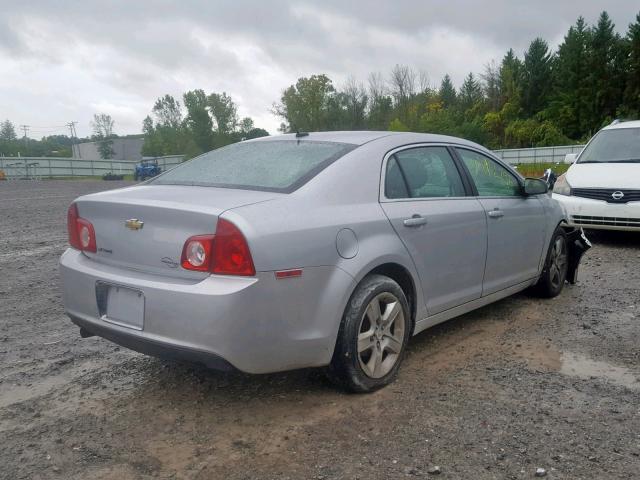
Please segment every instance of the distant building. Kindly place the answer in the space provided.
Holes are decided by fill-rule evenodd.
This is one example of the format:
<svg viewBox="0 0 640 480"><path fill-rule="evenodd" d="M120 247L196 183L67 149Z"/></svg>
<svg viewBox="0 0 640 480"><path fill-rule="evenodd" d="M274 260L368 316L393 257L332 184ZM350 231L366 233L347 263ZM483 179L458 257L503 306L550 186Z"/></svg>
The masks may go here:
<svg viewBox="0 0 640 480"><path fill-rule="evenodd" d="M112 159L117 160L139 161L143 158L142 153L142 147L144 142L144 138L113 138L112 149L114 153ZM88 142L79 144L73 146L73 158L92 159L100 159L97 142Z"/></svg>

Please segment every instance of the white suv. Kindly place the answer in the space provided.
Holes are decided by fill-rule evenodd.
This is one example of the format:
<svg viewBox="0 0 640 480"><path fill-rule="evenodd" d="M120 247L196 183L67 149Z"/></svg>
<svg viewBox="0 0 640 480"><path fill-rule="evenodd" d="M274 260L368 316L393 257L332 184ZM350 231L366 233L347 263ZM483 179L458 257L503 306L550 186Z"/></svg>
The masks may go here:
<svg viewBox="0 0 640 480"><path fill-rule="evenodd" d="M616 122L598 132L579 155L568 153L564 162L573 164L566 173L559 177L554 187L553 197L561 203L565 209L569 220L573 225L593 229L640 231L640 121Z"/></svg>

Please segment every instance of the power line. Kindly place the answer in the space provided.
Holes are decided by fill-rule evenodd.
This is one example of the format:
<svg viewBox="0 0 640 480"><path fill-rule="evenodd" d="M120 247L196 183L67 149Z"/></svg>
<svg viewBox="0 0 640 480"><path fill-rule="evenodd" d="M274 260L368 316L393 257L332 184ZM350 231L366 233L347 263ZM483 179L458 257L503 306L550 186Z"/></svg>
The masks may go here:
<svg viewBox="0 0 640 480"><path fill-rule="evenodd" d="M60 128L64 128L68 126L68 124L64 124L65 125L42 126L37 126L29 125L29 128L38 129L47 129Z"/></svg>

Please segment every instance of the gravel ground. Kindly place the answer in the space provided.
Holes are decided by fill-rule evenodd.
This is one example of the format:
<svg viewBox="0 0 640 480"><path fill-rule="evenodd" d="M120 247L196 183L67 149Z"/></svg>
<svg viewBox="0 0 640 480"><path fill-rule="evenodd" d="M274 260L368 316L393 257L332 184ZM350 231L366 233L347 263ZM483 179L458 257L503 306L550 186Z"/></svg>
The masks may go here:
<svg viewBox="0 0 640 480"><path fill-rule="evenodd" d="M397 383L372 395L350 395L334 390L318 371L308 370L261 376L222 373L165 362L122 349L99 338L81 339L75 326L63 314L56 263L66 244L65 212L68 204L78 195L119 186L127 183L84 181L0 182L0 479L147 479L394 478L433 477L452 479L533 479L539 467L552 479L640 478L640 301L640 235L592 234L595 245L583 262L580 282L552 301L520 294L414 336Z"/></svg>

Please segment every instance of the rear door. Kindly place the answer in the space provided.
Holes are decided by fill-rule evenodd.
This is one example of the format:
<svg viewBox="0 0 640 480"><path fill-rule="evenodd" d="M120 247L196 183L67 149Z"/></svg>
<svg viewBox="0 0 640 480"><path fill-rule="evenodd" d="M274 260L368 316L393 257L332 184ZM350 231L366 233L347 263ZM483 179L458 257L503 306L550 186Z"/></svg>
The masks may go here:
<svg viewBox="0 0 640 480"><path fill-rule="evenodd" d="M536 196L524 196L521 185L515 174L495 160L475 150L464 148L455 148L474 185L478 199L486 212L488 227L488 245L486 266L483 285L483 296L487 295L534 278L538 273L539 264L545 240L546 219L543 205Z"/></svg>
<svg viewBox="0 0 640 480"><path fill-rule="evenodd" d="M432 315L480 297L482 292L482 281L485 263L487 235L486 217L482 206L477 199L467 195L470 191L470 186L461 174L460 169L447 146L406 146L387 156L383 166L383 177L381 191L381 205L397 233L411 254L420 278L428 312Z"/></svg>

